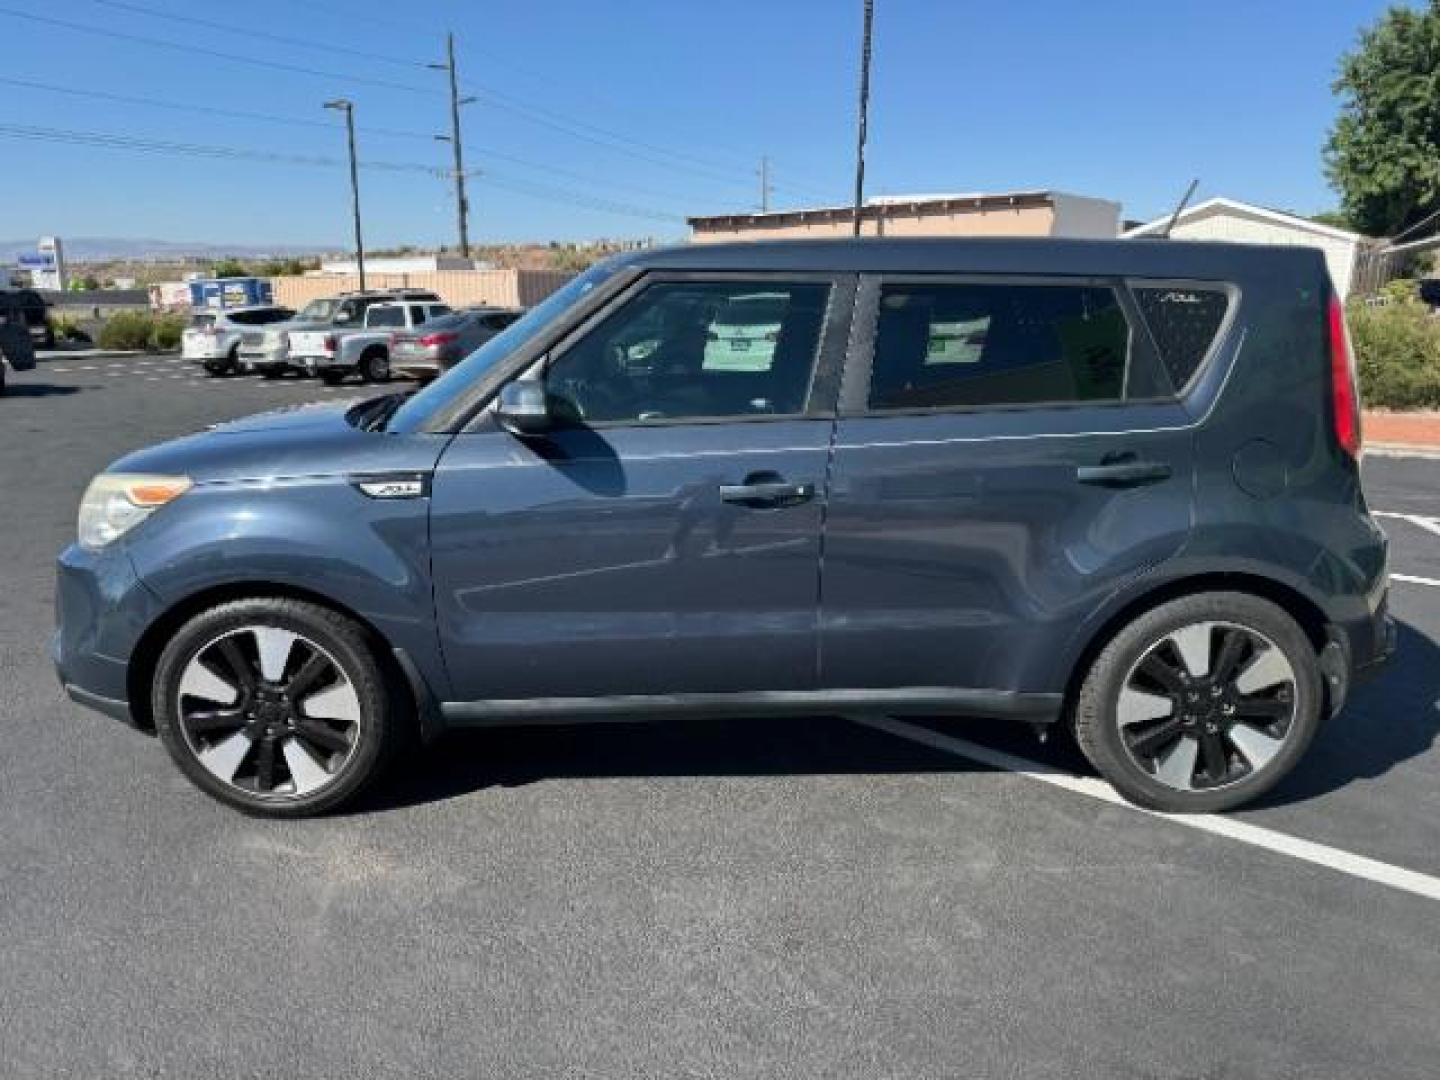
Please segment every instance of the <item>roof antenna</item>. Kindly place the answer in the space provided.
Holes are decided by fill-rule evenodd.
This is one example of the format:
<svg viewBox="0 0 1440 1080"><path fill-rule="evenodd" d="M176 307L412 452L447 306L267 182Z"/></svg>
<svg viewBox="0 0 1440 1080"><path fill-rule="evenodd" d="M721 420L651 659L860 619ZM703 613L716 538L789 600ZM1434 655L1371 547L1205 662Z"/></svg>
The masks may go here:
<svg viewBox="0 0 1440 1080"><path fill-rule="evenodd" d="M1169 239L1172 230L1181 214L1189 202L1198 184L1199 177L1193 178L1164 228L1160 233L1158 239Z"/></svg>

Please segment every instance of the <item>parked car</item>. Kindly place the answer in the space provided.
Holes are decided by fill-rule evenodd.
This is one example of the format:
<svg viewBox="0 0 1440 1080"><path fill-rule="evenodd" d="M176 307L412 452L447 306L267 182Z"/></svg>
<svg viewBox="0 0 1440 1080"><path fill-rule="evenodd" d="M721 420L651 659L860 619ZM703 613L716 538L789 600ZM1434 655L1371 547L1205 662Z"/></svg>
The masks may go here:
<svg viewBox="0 0 1440 1080"><path fill-rule="evenodd" d="M0 396L5 393L7 382L7 368L18 372L32 370L36 363L34 343L25 320L25 312L0 300Z"/></svg>
<svg viewBox="0 0 1440 1080"><path fill-rule="evenodd" d="M477 307L441 315L410 330L393 334L390 341L390 366L393 371L427 382L454 366L480 346L519 319L524 314L520 309Z"/></svg>
<svg viewBox="0 0 1440 1080"><path fill-rule="evenodd" d="M293 320L242 333L240 347L241 367L247 372L258 372L265 377L278 377L292 370L304 370L292 362L290 354L290 333L297 331L339 331L360 326L367 308L374 304L400 301L439 302L439 296L427 290L394 289L346 293L310 301Z"/></svg>
<svg viewBox="0 0 1440 1080"><path fill-rule="evenodd" d="M1369 513L1361 487L1359 409L1342 305L1316 249L1193 242L874 239L704 245L630 253L591 268L420 392L262 415L126 456L96 478L81 503L78 541L60 556L55 656L61 680L76 700L156 731L182 772L206 792L250 813L292 817L342 805L371 780L406 733L458 726L672 716L904 713L1006 716L1041 728L1068 724L1095 768L1130 800L1166 811L1210 811L1238 806L1281 781L1360 678L1393 652L1385 536ZM738 303L764 295L766 347L746 344L743 370L711 355Z"/></svg>
<svg viewBox="0 0 1440 1080"><path fill-rule="evenodd" d="M55 331L49 321L49 305L39 293L32 289L0 289L0 307L10 324L20 326L26 329L34 345L48 349L54 348L56 343Z"/></svg>
<svg viewBox="0 0 1440 1080"><path fill-rule="evenodd" d="M310 374L319 374L327 384L336 385L352 374L358 374L365 382L383 382L390 378L390 345L393 332L419 326L431 319L448 313L453 309L441 303L409 299L371 304L365 309L359 327L354 329L296 330L290 333L290 363Z"/></svg>
<svg viewBox="0 0 1440 1080"><path fill-rule="evenodd" d="M296 314L292 309L271 305L238 308L198 310L193 314L189 325L182 335L182 358L201 364L211 376L237 374L240 369L239 353L242 334L249 328L287 321Z"/></svg>

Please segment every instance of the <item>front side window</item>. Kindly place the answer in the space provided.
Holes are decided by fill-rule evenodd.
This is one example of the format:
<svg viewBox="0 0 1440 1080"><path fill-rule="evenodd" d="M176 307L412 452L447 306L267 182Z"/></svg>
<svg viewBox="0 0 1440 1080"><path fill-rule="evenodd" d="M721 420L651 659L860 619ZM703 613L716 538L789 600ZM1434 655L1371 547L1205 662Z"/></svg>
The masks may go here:
<svg viewBox="0 0 1440 1080"><path fill-rule="evenodd" d="M1124 399L1131 340L1130 327L1114 290L1101 285L979 284L887 285L881 291L869 401L871 410L940 409L963 410L1012 405L1115 401Z"/></svg>
<svg viewBox="0 0 1440 1080"><path fill-rule="evenodd" d="M602 322L551 363L544 378L554 414L582 422L636 422L757 415L789 415L804 412L821 336L830 286L824 284L728 283L664 283L651 286Z"/></svg>

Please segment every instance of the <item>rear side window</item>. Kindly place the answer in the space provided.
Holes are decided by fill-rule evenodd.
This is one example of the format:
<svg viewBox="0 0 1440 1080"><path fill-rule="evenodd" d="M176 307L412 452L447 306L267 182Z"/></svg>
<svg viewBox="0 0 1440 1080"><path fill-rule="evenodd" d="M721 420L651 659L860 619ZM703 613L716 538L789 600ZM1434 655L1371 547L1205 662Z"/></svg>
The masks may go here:
<svg viewBox="0 0 1440 1080"><path fill-rule="evenodd" d="M995 406L1116 401L1124 399L1131 342L1131 329L1114 289L1101 285L1001 284L886 285L881 292L869 402L871 410L940 409L979 409Z"/></svg>
<svg viewBox="0 0 1440 1080"><path fill-rule="evenodd" d="M367 325L371 327L405 327L405 308L398 306L393 307L372 307L367 314Z"/></svg>
<svg viewBox="0 0 1440 1080"><path fill-rule="evenodd" d="M1215 340L1228 310L1229 297L1224 290L1186 287L1132 286L1132 291L1176 391L1183 389L1194 376Z"/></svg>
<svg viewBox="0 0 1440 1080"><path fill-rule="evenodd" d="M201 330L207 329L215 325L216 321L216 316L212 313L197 313L192 316L190 323L190 329Z"/></svg>

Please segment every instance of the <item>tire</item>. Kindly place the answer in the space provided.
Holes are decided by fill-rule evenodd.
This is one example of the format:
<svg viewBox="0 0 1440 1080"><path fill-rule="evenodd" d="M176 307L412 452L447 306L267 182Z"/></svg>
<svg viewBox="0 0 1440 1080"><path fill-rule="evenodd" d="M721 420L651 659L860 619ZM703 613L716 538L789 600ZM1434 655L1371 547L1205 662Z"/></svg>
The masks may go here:
<svg viewBox="0 0 1440 1080"><path fill-rule="evenodd" d="M220 377L226 374L227 370L225 361L208 360L203 362L203 367L207 374L212 377Z"/></svg>
<svg viewBox="0 0 1440 1080"><path fill-rule="evenodd" d="M1322 679L1314 646L1296 621L1279 606L1249 593L1213 592L1178 598L1145 612L1121 629L1097 655L1080 689L1075 710L1075 736L1083 752L1098 772L1132 803L1160 811L1205 813L1232 809L1268 791L1290 771L1316 735L1323 709Z"/></svg>
<svg viewBox="0 0 1440 1080"><path fill-rule="evenodd" d="M268 366L259 369L262 378L269 379L276 379L282 377L286 371L283 367L275 366Z"/></svg>
<svg viewBox="0 0 1440 1080"><path fill-rule="evenodd" d="M348 372L332 370L325 370L320 373L321 381L327 386L337 386L341 384Z"/></svg>
<svg viewBox="0 0 1440 1080"><path fill-rule="evenodd" d="M161 652L152 686L152 708L158 735L182 773L205 793L249 815L281 818L312 816L336 809L356 797L380 773L401 740L402 722L379 664L360 627L346 617L311 603L279 598L255 598L226 603L199 614L183 625Z"/></svg>
<svg viewBox="0 0 1440 1080"><path fill-rule="evenodd" d="M359 370L364 381L377 383L390 381L390 369L388 352L381 348L371 348L361 355L359 366Z"/></svg>

